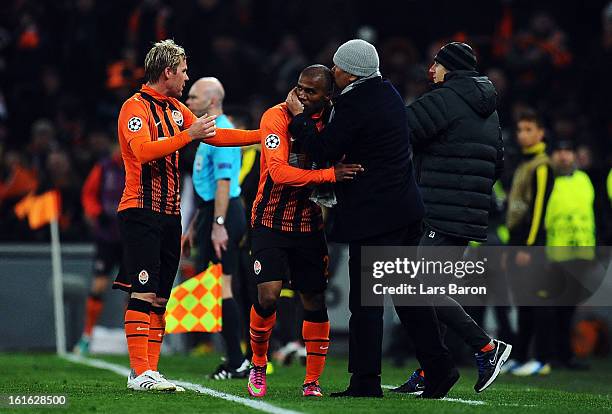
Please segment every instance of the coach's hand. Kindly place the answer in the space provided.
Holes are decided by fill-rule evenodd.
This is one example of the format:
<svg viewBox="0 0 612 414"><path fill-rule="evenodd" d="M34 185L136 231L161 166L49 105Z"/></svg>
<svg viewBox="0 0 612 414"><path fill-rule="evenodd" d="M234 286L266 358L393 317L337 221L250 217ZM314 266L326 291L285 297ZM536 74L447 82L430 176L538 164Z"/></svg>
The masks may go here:
<svg viewBox="0 0 612 414"><path fill-rule="evenodd" d="M216 256L220 261L222 258L222 251L226 251L229 238L227 231L224 225L220 225L213 222L211 235L211 239Z"/></svg>
<svg viewBox="0 0 612 414"><path fill-rule="evenodd" d="M216 115L208 116L208 114L204 114L204 115L200 117L192 124L188 130L188 132L192 140L200 140L206 138L213 137L216 133L216 125L215 120L217 117Z"/></svg>
<svg viewBox="0 0 612 414"><path fill-rule="evenodd" d="M334 165L334 169L336 180L336 182L346 181L354 179L358 173L363 172L364 170L361 165L357 164L345 164L341 162Z"/></svg>

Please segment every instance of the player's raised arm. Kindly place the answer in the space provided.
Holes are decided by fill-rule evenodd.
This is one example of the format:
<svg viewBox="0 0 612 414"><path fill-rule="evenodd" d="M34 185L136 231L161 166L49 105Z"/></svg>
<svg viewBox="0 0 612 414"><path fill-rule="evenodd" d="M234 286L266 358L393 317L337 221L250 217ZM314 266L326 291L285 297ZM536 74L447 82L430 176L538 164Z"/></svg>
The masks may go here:
<svg viewBox="0 0 612 414"><path fill-rule="evenodd" d="M201 140L203 143L218 147L245 147L250 145L259 144L261 137L259 129L251 130L246 130L230 128L218 128L214 134L209 134ZM201 108L201 100L196 99L198 89L192 89L197 88L198 82L204 81L203 85L212 83L216 88L215 81L221 89L218 89L217 99L222 99L224 93L221 85L217 79L213 78L202 78L192 86L187 101L187 105L177 101L177 104L183 114L185 128L190 128L197 119L199 119L195 113L199 114L204 113L205 108Z"/></svg>
<svg viewBox="0 0 612 414"><path fill-rule="evenodd" d="M218 128L214 136L207 137L202 141L207 144L219 147L227 147L248 146L250 145L259 144L261 140L261 130L245 130L226 128Z"/></svg>
<svg viewBox="0 0 612 414"><path fill-rule="evenodd" d="M317 170L307 170L290 166L288 161L290 141L287 131L287 126L284 113L280 107L274 107L265 112L261 120L260 129L262 133L262 152L267 160L270 176L275 184L280 184L294 186L304 186L312 184L319 184L325 182L335 182L336 179L333 168Z"/></svg>
<svg viewBox="0 0 612 414"><path fill-rule="evenodd" d="M130 141L130 146L136 158L142 163L146 163L156 159L162 158L182 148L193 140L198 140L215 134L215 121L216 116L208 116L204 115L198 119L190 128L166 139L155 141L151 141L149 137L140 136Z"/></svg>

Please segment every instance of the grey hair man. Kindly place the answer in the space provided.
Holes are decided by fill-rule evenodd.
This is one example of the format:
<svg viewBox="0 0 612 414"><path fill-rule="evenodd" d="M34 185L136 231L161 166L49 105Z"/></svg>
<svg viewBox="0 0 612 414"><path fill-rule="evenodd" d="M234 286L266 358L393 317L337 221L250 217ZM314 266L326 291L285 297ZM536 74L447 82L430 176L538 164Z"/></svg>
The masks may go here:
<svg viewBox="0 0 612 414"><path fill-rule="evenodd" d="M361 246L396 246L417 245L420 237L423 206L413 173L412 156L404 104L399 94L390 82L383 80L379 68L379 58L375 46L363 40L353 39L340 46L333 57L334 65L332 72L340 94L335 100L332 118L325 130L318 131L314 122L304 115L298 96L293 91L287 98L288 109L295 115L290 125L290 131L294 139L301 144L304 151L317 162L337 161L343 158L349 162L362 165L365 171L354 181L336 184L338 203L331 238L349 244L349 278L350 282L349 305L350 315L349 371L352 375L348 390L330 395L340 397L383 397L380 382L381 367L383 307L364 307L361 302ZM428 390L423 397L442 398L457 380L458 374L440 337L436 316L433 307L424 302L422 306L395 307L400 319L416 343L419 359L430 371L427 377Z"/></svg>

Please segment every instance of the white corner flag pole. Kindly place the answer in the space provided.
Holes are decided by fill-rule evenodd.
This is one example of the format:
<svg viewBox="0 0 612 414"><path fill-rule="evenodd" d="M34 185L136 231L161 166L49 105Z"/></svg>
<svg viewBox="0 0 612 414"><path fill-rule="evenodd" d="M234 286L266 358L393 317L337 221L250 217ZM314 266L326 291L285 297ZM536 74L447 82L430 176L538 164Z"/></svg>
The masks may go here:
<svg viewBox="0 0 612 414"><path fill-rule="evenodd" d="M63 288L61 255L58 219L54 218L50 223L51 237L52 280L53 284L54 318L55 316L56 349L57 354L63 357L66 353L66 344Z"/></svg>

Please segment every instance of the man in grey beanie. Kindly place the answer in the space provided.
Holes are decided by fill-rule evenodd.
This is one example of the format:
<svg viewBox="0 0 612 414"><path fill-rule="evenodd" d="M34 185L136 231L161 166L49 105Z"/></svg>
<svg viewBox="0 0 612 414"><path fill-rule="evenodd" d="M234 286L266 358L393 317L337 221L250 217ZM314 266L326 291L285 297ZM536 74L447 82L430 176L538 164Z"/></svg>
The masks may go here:
<svg viewBox="0 0 612 414"><path fill-rule="evenodd" d="M412 154L403 100L391 83L382 79L379 69L379 58L374 45L355 38L340 46L334 56L333 76L340 93L335 100L330 122L320 133L311 119L303 114L303 106L297 94L292 90L287 99L288 109L295 115L288 130L314 162L334 162L344 158L345 162L361 164L365 171L349 183L336 183L337 207L330 239L349 244L349 272L350 286L349 301L350 317L349 370L352 374L348 390L330 395L342 397L383 397L380 383L383 319L383 307L364 307L361 303L361 246L416 246L421 236L424 207L413 175ZM457 380L458 374L441 339L436 314L432 306L423 301L422 306L396 307L398 316L416 344L419 361L428 368L424 398L442 398Z"/></svg>

